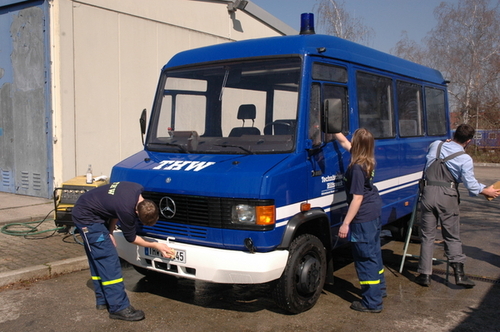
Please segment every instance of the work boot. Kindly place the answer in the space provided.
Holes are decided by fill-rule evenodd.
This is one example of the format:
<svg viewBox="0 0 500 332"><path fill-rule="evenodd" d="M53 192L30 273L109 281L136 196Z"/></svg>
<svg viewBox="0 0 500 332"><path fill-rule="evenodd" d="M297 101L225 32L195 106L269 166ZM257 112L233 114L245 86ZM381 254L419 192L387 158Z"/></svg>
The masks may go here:
<svg viewBox="0 0 500 332"><path fill-rule="evenodd" d="M109 316L112 319L119 319L129 321L137 321L141 320L145 318L145 313L141 310L137 310L132 306L130 306L120 311L114 313L110 313Z"/></svg>
<svg viewBox="0 0 500 332"><path fill-rule="evenodd" d="M418 274L420 275L415 278L415 282L420 285L423 286L427 287L430 286L431 280L431 279L430 275L426 274Z"/></svg>
<svg viewBox="0 0 500 332"><path fill-rule="evenodd" d="M382 310L382 308L378 309L371 309L366 307L359 301L353 301L350 307L351 309L362 312L376 313L380 313Z"/></svg>
<svg viewBox="0 0 500 332"><path fill-rule="evenodd" d="M460 285L465 287L466 288L471 288L475 286L475 283L466 276L464 272L464 264L462 263L450 263L451 266L454 270L456 285Z"/></svg>

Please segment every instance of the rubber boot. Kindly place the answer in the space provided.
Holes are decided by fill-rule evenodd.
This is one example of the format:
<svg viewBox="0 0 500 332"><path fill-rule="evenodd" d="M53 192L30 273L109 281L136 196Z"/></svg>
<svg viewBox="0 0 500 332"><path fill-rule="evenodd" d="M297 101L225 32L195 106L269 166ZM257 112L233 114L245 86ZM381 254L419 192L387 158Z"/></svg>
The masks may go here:
<svg viewBox="0 0 500 332"><path fill-rule="evenodd" d="M450 264L454 270L456 285L460 285L465 287L466 288L471 288L475 286L475 283L466 276L464 272L464 264L462 263L450 263Z"/></svg>

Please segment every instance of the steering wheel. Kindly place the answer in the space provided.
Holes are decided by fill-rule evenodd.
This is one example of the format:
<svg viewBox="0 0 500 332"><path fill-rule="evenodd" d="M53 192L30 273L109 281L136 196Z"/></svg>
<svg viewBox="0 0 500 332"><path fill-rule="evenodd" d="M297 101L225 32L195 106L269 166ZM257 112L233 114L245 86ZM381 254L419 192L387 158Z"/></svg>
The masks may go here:
<svg viewBox="0 0 500 332"><path fill-rule="evenodd" d="M269 127L274 126L281 126L286 127L288 132L289 132L291 128L291 124L286 122L277 121L273 121L273 122L266 124L263 129L263 132L266 133L266 129Z"/></svg>

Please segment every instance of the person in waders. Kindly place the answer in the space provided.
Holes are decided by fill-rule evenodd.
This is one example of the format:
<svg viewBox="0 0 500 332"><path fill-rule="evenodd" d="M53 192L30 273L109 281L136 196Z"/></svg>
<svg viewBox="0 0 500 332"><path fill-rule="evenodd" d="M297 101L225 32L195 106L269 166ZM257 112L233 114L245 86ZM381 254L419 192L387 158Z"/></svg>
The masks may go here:
<svg viewBox="0 0 500 332"><path fill-rule="evenodd" d="M456 284L468 288L473 288L476 284L465 275L464 268L466 257L462 250L462 243L460 237L460 225L458 184L462 182L471 196L483 195L487 197L496 197L500 195L500 191L492 186L487 187L477 181L474 175L473 159L463 150L471 141L475 133L474 128L466 124L462 124L456 129L453 139L449 141L434 141L429 148L423 181L423 188L421 194L421 247L418 268L419 275L414 279L417 284L428 287L431 281L433 252L437 226L439 221L444 242L445 253L454 271Z"/></svg>

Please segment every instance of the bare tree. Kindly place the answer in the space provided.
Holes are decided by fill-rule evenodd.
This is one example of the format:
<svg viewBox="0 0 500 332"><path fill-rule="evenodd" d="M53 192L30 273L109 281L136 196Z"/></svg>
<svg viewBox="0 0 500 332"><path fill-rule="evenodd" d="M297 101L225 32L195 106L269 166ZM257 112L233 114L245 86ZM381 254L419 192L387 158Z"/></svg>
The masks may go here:
<svg viewBox="0 0 500 332"><path fill-rule="evenodd" d="M413 40L409 39L407 31L402 31L402 39L396 43L396 45L392 50L391 48L391 53L397 56L402 57L410 61L429 66L430 64L428 60L427 54L427 50L420 44L419 44Z"/></svg>
<svg viewBox="0 0 500 332"><path fill-rule="evenodd" d="M352 17L344 8L344 2L341 2L333 0L318 0L316 11L318 18L318 28L323 30L327 34L335 36L362 44L367 45L370 43L375 34L374 30L365 26L361 17Z"/></svg>
<svg viewBox="0 0 500 332"><path fill-rule="evenodd" d="M432 30L427 40L427 45L430 51L431 61L450 78L450 94L454 97L456 104L454 105L460 113L465 123L469 123L473 117L477 128L479 124L479 116L490 98L496 94L491 90L492 86L498 86L500 72L494 68L500 54L500 15L498 4L490 9L488 0L463 0L454 6L444 2L434 11L439 23L436 29Z"/></svg>
<svg viewBox="0 0 500 332"><path fill-rule="evenodd" d="M429 32L424 40L425 46L419 48L416 43L404 38L399 42L393 50L395 54L440 70L450 82L449 86L450 102L453 111L458 113L461 122L470 123L477 128L481 127L486 129L499 126L500 60L500 20L499 1L492 5L492 0L461 0L457 2L443 2L435 9L434 13L438 21L437 27Z"/></svg>

